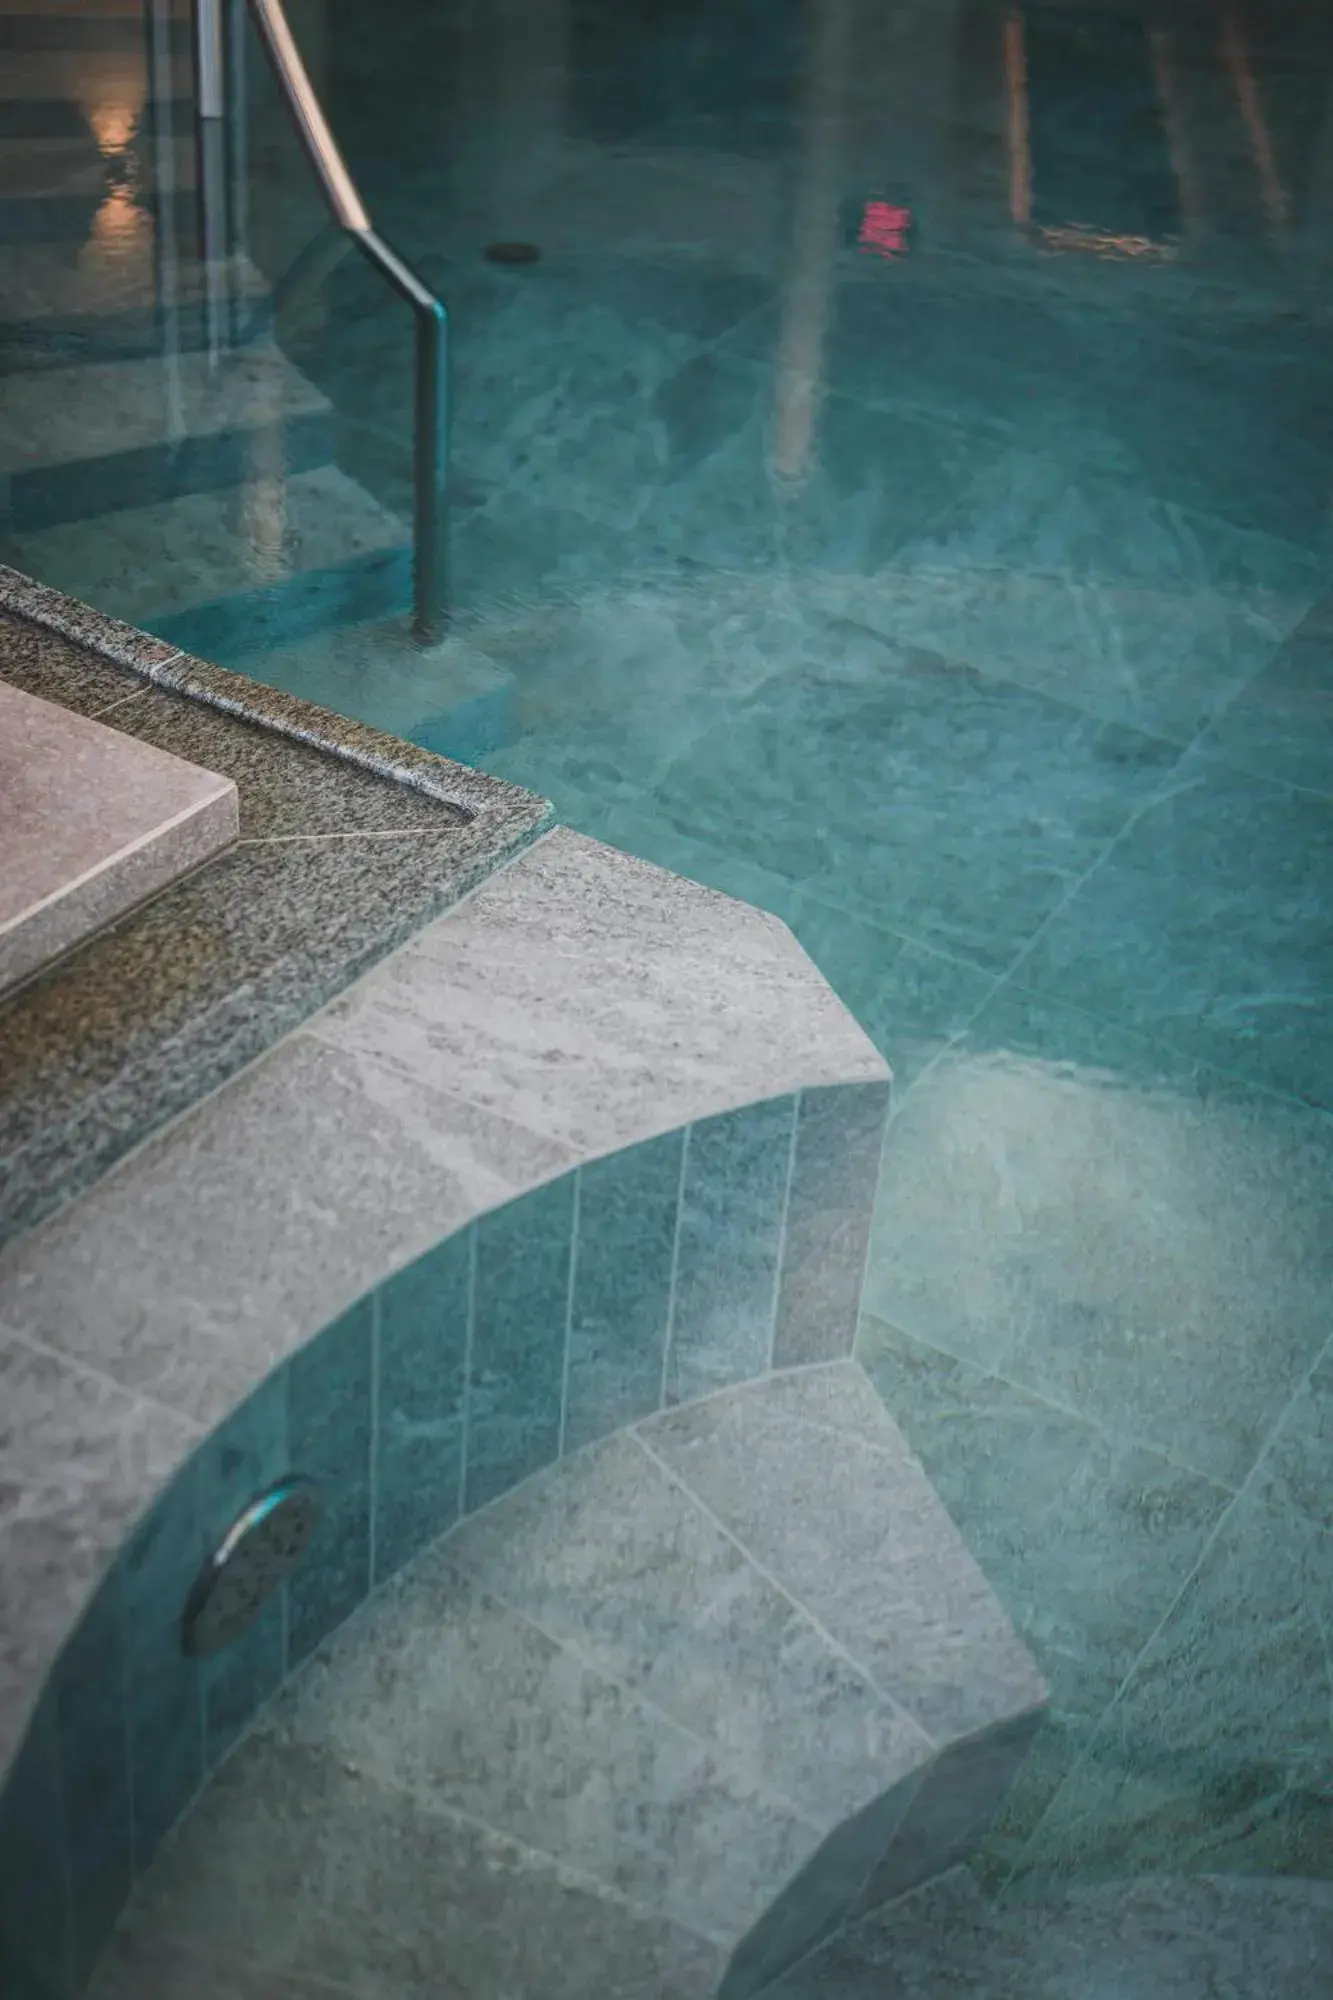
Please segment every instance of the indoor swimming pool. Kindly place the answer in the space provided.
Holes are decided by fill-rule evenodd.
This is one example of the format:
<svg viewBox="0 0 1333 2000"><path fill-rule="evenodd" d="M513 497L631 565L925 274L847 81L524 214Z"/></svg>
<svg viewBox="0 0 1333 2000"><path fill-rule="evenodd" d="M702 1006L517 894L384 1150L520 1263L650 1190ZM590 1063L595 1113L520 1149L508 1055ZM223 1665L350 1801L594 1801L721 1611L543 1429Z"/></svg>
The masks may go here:
<svg viewBox="0 0 1333 2000"><path fill-rule="evenodd" d="M66 1984L16 1986L14 2000L702 2000L1325 2000L1333 1972L1333 14L1281 0L613 0L290 0L294 36L373 224L446 307L453 341L446 630L411 638L415 402L411 313L336 235L244 4L228 14L223 256L200 255L190 21L167 0L0 1L0 430L9 499L0 560L199 655L538 792L569 828L782 918L894 1072L856 1347L822 1413L755 1418L777 1495L838 1488L863 1611L882 1557L857 1503L891 1541L904 1450L963 1572L984 1581L983 1645L1007 1653L1004 1702L968 1709L974 1655L944 1675L959 1705L942 1731L822 1602L798 1503L780 1548L747 1512L731 1405L671 1391L505 1496L489 1494L306 1651L138 1878L126 1915ZM960 1864L747 1960L768 1892L804 1867L804 1715L837 1797L818 1833L871 1809L847 1774L881 1754L899 1783L899 1709L944 1760L985 1731L1033 1725ZM646 1155L635 1270L668 1255L681 1164ZM286 1415L250 1411L234 1497L286 1469ZM149 1597L189 1570L145 1535Z"/></svg>

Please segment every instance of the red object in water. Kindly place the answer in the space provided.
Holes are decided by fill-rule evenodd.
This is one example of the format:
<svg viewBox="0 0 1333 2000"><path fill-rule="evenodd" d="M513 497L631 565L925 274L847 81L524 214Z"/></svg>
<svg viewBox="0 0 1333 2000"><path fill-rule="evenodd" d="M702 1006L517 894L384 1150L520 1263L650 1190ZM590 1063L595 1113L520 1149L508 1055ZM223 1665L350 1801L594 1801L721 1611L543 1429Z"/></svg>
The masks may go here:
<svg viewBox="0 0 1333 2000"><path fill-rule="evenodd" d="M889 259L906 252L911 221L911 210L876 198L865 204L858 239L858 249L864 254L873 254Z"/></svg>

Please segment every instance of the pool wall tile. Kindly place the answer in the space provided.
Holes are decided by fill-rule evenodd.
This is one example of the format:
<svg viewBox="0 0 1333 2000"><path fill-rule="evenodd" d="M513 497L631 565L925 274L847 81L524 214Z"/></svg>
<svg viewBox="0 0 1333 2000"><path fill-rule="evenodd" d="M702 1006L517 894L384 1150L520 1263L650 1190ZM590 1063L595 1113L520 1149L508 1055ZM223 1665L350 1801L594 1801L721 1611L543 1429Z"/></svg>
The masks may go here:
<svg viewBox="0 0 1333 2000"><path fill-rule="evenodd" d="M908 1813L920 1776L915 1771L836 1828L787 1886L735 1950L718 1994L718 2000L747 2000L776 1983L783 1973L831 1934L844 1921L860 1887Z"/></svg>
<svg viewBox="0 0 1333 2000"><path fill-rule="evenodd" d="M463 1448L466 1371L471 1309L472 1230L443 1241L387 1282L380 1290L378 1301L376 1409L374 1579L377 1584L396 1572L418 1550L452 1524L459 1512Z"/></svg>
<svg viewBox="0 0 1333 2000"><path fill-rule="evenodd" d="M795 1127L796 1097L786 1096L693 1124L687 1136L667 1380L668 1401L681 1402L765 1372L773 1343L775 1297Z"/></svg>
<svg viewBox="0 0 1333 2000"><path fill-rule="evenodd" d="M54 1679L58 1744L69 1889L71 1961L75 1990L87 1979L133 1884L133 1848L121 1578L115 1569L101 1584L57 1667Z"/></svg>
<svg viewBox="0 0 1333 2000"><path fill-rule="evenodd" d="M871 1083L821 1087L803 1092L799 1100L791 1181L787 1204L772 1360L775 1368L838 1359L851 1355L855 1340L889 1097L888 1084Z"/></svg>
<svg viewBox="0 0 1333 2000"><path fill-rule="evenodd" d="M0 1839L9 1868L0 1892L0 1954L5 2000L71 2000L80 1990L131 1887L170 1828L282 1680L398 1569L451 1525L562 1455L685 1398L765 1375L770 1367L849 1351L885 1106L884 1087L873 1084L784 1096L684 1128L568 1172L445 1239L351 1306L261 1385L196 1451L132 1534L69 1644L0 1803ZM239 1641L203 1661L185 1655L183 1609L207 1557L249 1500L289 1473L317 1480L324 1506L303 1562Z"/></svg>
<svg viewBox="0 0 1333 2000"><path fill-rule="evenodd" d="M1043 1715L1036 1711L1007 1719L949 1746L926 1768L901 1825L857 1899L854 1914L859 1915L907 1893L973 1855L1014 1782L1040 1728Z"/></svg>
<svg viewBox="0 0 1333 2000"><path fill-rule="evenodd" d="M661 1401L686 1134L678 1131L580 1169L563 1445L573 1450L658 1409Z"/></svg>
<svg viewBox="0 0 1333 2000"><path fill-rule="evenodd" d="M219 1764L271 1694L276 1692L284 1676L286 1605L280 1592L243 1636L216 1655L198 1664L204 1688L204 1753L206 1769L210 1771Z"/></svg>
<svg viewBox="0 0 1333 2000"><path fill-rule="evenodd" d="M322 1509L303 1562L288 1584L287 1666L294 1667L362 1602L370 1588L373 1301L367 1296L292 1358L287 1370L288 1448L293 1472L313 1479L321 1489Z"/></svg>
<svg viewBox="0 0 1333 2000"><path fill-rule="evenodd" d="M182 1611L204 1556L196 1498L200 1462L197 1454L185 1465L133 1534L120 1562L125 1623L126 1675L135 1867L141 1871L201 1783L204 1774L202 1686L197 1663L185 1657L181 1642Z"/></svg>
<svg viewBox="0 0 1333 2000"><path fill-rule="evenodd" d="M13 1765L0 1802L0 1966L5 2000L64 2000L70 1989L70 1915L66 1835L54 1693L47 1689Z"/></svg>
<svg viewBox="0 0 1333 2000"><path fill-rule="evenodd" d="M569 1173L477 1222L465 1495L465 1510L471 1512L558 1457L577 1177Z"/></svg>
<svg viewBox="0 0 1333 2000"><path fill-rule="evenodd" d="M276 1372L199 1448L195 1498L201 1561L215 1549L245 1505L290 1470L285 1375ZM196 1664L202 1687L205 1765L213 1769L281 1681L284 1668L284 1607L279 1597L243 1638L222 1652Z"/></svg>

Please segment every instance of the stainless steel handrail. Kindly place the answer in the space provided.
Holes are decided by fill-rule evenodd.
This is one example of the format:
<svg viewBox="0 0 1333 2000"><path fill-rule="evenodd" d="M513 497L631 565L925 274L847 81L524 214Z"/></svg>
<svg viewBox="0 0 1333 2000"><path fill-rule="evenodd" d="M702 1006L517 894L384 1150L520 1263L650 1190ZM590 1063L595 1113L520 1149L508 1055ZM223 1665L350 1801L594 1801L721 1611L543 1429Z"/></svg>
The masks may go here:
<svg viewBox="0 0 1333 2000"><path fill-rule="evenodd" d="M413 310L415 321L413 634L423 644L440 636L447 620L446 504L450 419L450 321L446 308L404 260L378 235L331 132L280 0L247 0L278 83L333 219Z"/></svg>

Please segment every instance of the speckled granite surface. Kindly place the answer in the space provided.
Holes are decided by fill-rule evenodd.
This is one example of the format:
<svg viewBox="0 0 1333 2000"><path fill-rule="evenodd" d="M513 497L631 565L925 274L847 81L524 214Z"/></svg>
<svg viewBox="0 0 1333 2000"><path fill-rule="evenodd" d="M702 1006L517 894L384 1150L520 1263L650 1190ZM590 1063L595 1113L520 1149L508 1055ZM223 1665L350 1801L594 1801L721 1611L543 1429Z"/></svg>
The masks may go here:
<svg viewBox="0 0 1333 2000"><path fill-rule="evenodd" d="M694 1291L674 1343L704 1360L711 1335L732 1326L745 1273L761 1275L784 1216L805 1299L813 1284L836 1310L836 1273L815 1271L801 1215L822 1204L832 1184L805 1172L826 1145L823 1116L809 1128L817 1156L808 1162L790 1115L794 1091L840 1098L848 1112L847 1150L860 1156L866 1222L878 1157L878 1124L859 1129L862 1104L882 1123L887 1092L885 1063L779 920L558 827L358 981L353 988L123 1160L78 1199L0 1250L0 1405L14 1416L0 1443L0 1474L15 1500L0 1512L0 1600L22 1611L0 1626L0 1768L7 1760L59 1646L125 1534L200 1440L354 1302L517 1196L541 1204L552 1183L600 1159L619 1202L639 1185L621 1150L708 1120L691 1254L669 1260L662 1285L712 1270L710 1244L725 1234L722 1278ZM528 1262L513 1260L515 1298L496 1326L533 1324ZM786 1097L785 1174L771 1187L772 1148L760 1143ZM583 1189L579 1227L597 1237L597 1202ZM670 1175L670 1199L691 1202L691 1181ZM439 1370L411 1370L427 1393ZM708 1308L725 1295L721 1327ZM592 1389L614 1391L603 1368Z"/></svg>
<svg viewBox="0 0 1333 2000"><path fill-rule="evenodd" d="M240 843L97 936L0 1004L0 1240L13 1237L86 1187L114 1161L319 1009L372 964L458 899L550 823L550 808L532 795L183 655L7 570L0 569L0 670L9 682L235 779L241 797Z"/></svg>

